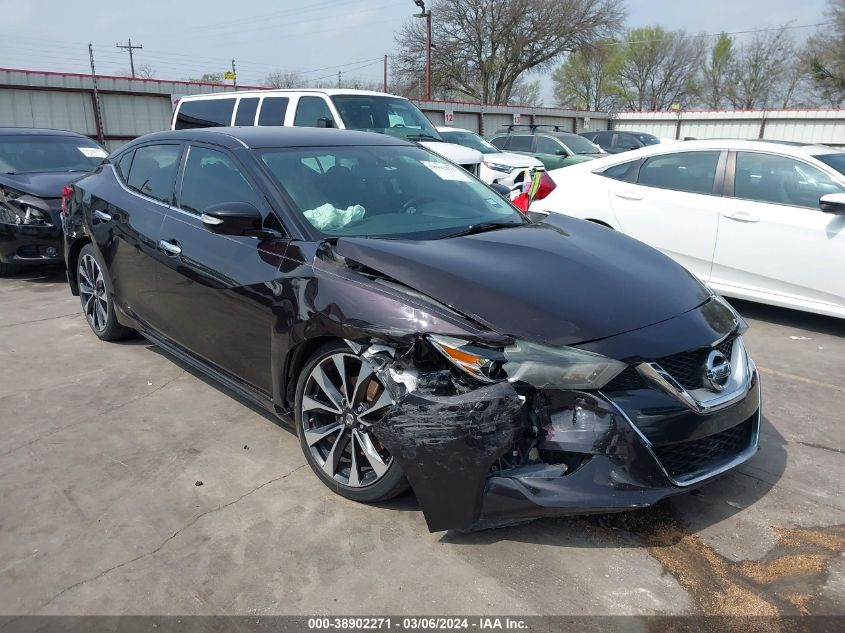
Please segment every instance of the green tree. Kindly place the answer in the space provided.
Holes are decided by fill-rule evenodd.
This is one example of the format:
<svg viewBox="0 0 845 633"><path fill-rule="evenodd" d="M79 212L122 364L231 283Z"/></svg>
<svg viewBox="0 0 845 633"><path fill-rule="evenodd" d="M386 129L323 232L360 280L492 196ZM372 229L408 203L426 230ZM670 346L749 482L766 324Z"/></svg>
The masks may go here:
<svg viewBox="0 0 845 633"><path fill-rule="evenodd" d="M707 62L703 67L700 88L700 98L703 105L711 109L722 109L727 103L731 85L731 77L735 60L734 40L725 33L721 33L712 45Z"/></svg>
<svg viewBox="0 0 845 633"><path fill-rule="evenodd" d="M591 46L570 54L564 63L554 70L552 74L555 98L558 105L581 110L610 111L619 107L620 93L617 77L621 61L619 42L607 39L597 42Z"/></svg>
<svg viewBox="0 0 845 633"><path fill-rule="evenodd" d="M802 57L809 71L812 82L820 98L832 105L838 105L845 101L845 0L829 0L829 13L832 23L828 29L810 38L803 52Z"/></svg>

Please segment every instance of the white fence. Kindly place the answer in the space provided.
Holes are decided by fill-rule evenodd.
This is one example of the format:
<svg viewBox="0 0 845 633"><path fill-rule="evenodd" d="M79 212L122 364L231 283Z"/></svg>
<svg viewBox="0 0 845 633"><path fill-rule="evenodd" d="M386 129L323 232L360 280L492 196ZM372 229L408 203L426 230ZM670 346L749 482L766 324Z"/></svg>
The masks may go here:
<svg viewBox="0 0 845 633"><path fill-rule="evenodd" d="M706 111L644 113L619 113L612 116L611 127L618 130L647 132L662 138L680 139L689 138L705 139L718 138L763 139L823 144L835 146L845 146L845 110L771 110L767 111L742 111L738 112Z"/></svg>

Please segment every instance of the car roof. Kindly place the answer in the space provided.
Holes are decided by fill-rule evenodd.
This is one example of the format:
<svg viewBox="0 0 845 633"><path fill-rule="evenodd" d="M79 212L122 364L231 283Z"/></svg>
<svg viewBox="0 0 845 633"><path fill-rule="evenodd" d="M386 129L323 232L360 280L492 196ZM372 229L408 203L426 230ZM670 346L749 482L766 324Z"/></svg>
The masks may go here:
<svg viewBox="0 0 845 633"><path fill-rule="evenodd" d="M151 133L135 139L128 145L135 145L152 141L171 141L176 140L209 142L231 148L307 147L342 146L379 146L414 145L409 142L389 135L370 132L324 128L270 126L245 126L243 127L218 127L185 129Z"/></svg>
<svg viewBox="0 0 845 633"><path fill-rule="evenodd" d="M684 149L710 149L759 150L776 151L780 153L796 155L814 155L830 153L842 153L839 149L827 146L810 144L796 144L789 142L781 142L774 140L715 139L697 139L699 140L682 141L677 144L649 147L658 148L658 152L668 147Z"/></svg>
<svg viewBox="0 0 845 633"><path fill-rule="evenodd" d="M304 88L302 89L264 89L254 90L232 91L194 95L186 95L179 100L182 101L249 96L269 96L275 94L296 94L301 93L322 94L330 97L335 96L368 96L391 97L401 99L405 99L405 97L382 92L356 89L347 89L329 88L325 89L311 88Z"/></svg>
<svg viewBox="0 0 845 633"><path fill-rule="evenodd" d="M4 127L0 127L0 135L5 136L48 136L71 137L85 138L91 140L89 137L83 134L71 131L45 128Z"/></svg>

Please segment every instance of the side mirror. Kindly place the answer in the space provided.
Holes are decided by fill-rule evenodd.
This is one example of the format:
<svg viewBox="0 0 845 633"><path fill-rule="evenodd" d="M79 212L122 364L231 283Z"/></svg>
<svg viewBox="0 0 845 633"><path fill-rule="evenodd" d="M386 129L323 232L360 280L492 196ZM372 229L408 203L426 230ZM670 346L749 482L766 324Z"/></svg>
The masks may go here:
<svg viewBox="0 0 845 633"><path fill-rule="evenodd" d="M326 117L321 117L317 119L317 128L333 128L335 127L333 119Z"/></svg>
<svg viewBox="0 0 845 633"><path fill-rule="evenodd" d="M250 203L244 202L225 202L210 206L203 212L201 218L204 225L212 232L223 235L239 236L262 230L263 217L260 211Z"/></svg>
<svg viewBox="0 0 845 633"><path fill-rule="evenodd" d="M495 182L488 186L504 198L509 199L511 188L506 185L502 184L498 182Z"/></svg>
<svg viewBox="0 0 845 633"><path fill-rule="evenodd" d="M562 148L556 151L556 155L565 156L569 156L569 152L566 150Z"/></svg>
<svg viewBox="0 0 845 633"><path fill-rule="evenodd" d="M845 215L845 193L832 193L821 196L819 204L821 211L832 214L841 215Z"/></svg>

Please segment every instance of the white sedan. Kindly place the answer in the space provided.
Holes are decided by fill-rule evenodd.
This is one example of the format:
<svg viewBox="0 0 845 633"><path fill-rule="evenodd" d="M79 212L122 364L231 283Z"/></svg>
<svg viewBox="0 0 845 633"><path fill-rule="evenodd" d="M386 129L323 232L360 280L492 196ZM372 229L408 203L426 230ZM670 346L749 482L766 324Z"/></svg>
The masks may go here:
<svg viewBox="0 0 845 633"><path fill-rule="evenodd" d="M496 182L506 186L513 187L525 169L545 170L544 165L539 159L522 154L505 152L490 143L477 134L469 130L445 126L437 126L437 131L446 142L452 143L482 152L482 160L478 175L481 180L488 184Z"/></svg>
<svg viewBox="0 0 845 633"><path fill-rule="evenodd" d="M549 172L558 187L547 197L533 203L530 210L556 212L600 223L654 246L686 267L721 295L845 318L845 152L828 147L739 140L703 140L648 147Z"/></svg>

